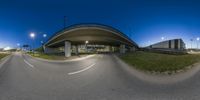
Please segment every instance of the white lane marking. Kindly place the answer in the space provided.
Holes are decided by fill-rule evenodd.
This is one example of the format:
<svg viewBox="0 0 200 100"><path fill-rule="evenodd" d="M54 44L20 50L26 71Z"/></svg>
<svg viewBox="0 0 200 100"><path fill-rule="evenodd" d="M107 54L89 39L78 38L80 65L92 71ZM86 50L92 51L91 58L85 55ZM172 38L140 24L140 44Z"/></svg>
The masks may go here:
<svg viewBox="0 0 200 100"><path fill-rule="evenodd" d="M29 66L33 68L34 66L24 59L24 62L29 65Z"/></svg>
<svg viewBox="0 0 200 100"><path fill-rule="evenodd" d="M72 75L75 74L80 73L89 69L93 67L96 63L94 63L89 66L81 70L73 72L68 73L68 75Z"/></svg>

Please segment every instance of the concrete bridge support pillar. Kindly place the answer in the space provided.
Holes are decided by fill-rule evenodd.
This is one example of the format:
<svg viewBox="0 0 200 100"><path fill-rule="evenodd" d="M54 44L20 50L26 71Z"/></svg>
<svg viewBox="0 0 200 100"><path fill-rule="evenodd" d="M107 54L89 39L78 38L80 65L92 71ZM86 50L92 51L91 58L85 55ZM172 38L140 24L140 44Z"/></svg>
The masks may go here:
<svg viewBox="0 0 200 100"><path fill-rule="evenodd" d="M123 53L121 54L125 53L125 46L126 45L122 44L120 46L120 53Z"/></svg>
<svg viewBox="0 0 200 100"><path fill-rule="evenodd" d="M65 50L64 48L65 53L65 57L70 57L71 55L71 42L67 41L65 41Z"/></svg>
<svg viewBox="0 0 200 100"><path fill-rule="evenodd" d="M78 45L75 45L75 54L78 55L79 53L78 49Z"/></svg>

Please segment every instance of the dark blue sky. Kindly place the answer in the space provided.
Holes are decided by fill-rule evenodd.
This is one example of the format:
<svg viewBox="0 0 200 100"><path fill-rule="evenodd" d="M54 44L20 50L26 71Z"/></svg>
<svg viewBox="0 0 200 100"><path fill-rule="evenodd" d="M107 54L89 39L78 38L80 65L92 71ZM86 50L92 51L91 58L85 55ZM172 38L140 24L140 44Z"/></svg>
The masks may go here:
<svg viewBox="0 0 200 100"><path fill-rule="evenodd" d="M186 43L189 48L190 46L190 39L193 38L200 37L200 0L135 0L70 0L31 0L0 0L0 48L9 46L12 47L16 47L17 43L24 44L32 42L29 36L29 32L34 32L37 34L36 38L35 43L38 47L42 38L42 34L45 33L49 36L53 35L55 32L63 28L63 16L67 16L67 25L82 23L97 23L109 25L114 27L120 30L129 36L137 43L141 46L145 46L156 42L161 41L161 37L164 37L165 39L182 38Z"/></svg>

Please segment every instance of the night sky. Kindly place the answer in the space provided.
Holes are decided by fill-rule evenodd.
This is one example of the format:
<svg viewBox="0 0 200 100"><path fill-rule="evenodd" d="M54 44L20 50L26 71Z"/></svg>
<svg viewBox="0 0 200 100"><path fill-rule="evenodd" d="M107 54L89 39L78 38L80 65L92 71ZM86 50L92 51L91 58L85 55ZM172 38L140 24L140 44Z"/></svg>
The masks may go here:
<svg viewBox="0 0 200 100"><path fill-rule="evenodd" d="M63 16L68 17L66 22L67 26L74 24L83 23L97 23L109 25L120 30L136 42L140 46L146 46L153 43L160 41L163 36L164 40L178 38L182 38L188 47L191 47L190 39L193 38L194 39L193 46L196 47L196 38L200 36L200 0L134 0L70 0L31 0L0 0L0 48L11 47L17 47L17 43L24 44L29 44L33 43L29 36L30 32L36 32L36 39L34 40L35 46L39 47L41 45L40 41L45 41L57 31L63 28ZM47 34L47 38L43 38L42 34Z"/></svg>

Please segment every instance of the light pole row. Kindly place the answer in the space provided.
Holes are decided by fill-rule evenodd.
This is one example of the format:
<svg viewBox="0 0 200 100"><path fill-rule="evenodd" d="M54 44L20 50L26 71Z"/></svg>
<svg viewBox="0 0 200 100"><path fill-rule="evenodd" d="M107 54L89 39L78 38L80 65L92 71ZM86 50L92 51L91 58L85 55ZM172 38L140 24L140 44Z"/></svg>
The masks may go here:
<svg viewBox="0 0 200 100"><path fill-rule="evenodd" d="M197 44L197 49L199 49L199 43L200 37L198 37L196 38ZM192 46L194 39L190 39L191 43L191 48L192 50Z"/></svg>
<svg viewBox="0 0 200 100"><path fill-rule="evenodd" d="M31 31L30 36L33 41L32 48L32 49L34 55L34 42L36 35L33 31L32 33ZM47 34L43 34L43 38L46 38L47 36ZM44 40L40 41L43 46L44 41L42 41Z"/></svg>

